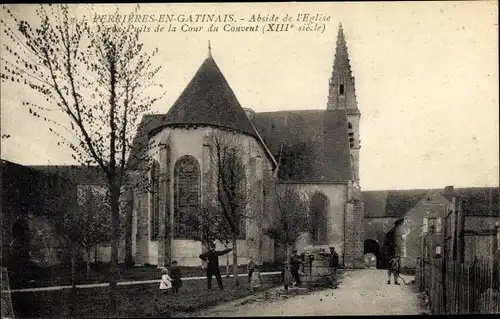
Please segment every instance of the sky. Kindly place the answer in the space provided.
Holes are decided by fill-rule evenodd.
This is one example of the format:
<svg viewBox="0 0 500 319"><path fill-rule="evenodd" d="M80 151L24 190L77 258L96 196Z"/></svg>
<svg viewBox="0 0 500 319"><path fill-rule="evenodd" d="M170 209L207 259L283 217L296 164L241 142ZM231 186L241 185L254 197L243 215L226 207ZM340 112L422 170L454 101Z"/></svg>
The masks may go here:
<svg viewBox="0 0 500 319"><path fill-rule="evenodd" d="M141 4L140 14L153 14L157 18L162 14L233 14L236 21L233 25L267 25L249 22L253 14L297 17L299 13L319 14L330 19L319 23L324 32L304 31L272 32L182 32L177 22L177 32L144 32L142 39L147 49L160 51L156 61L163 66L157 79L167 90L166 96L152 107L155 112L166 113L207 56L207 44L210 39L212 55L242 105L258 112L283 110L326 109L329 79L332 71L338 25L342 22L355 82L358 107L362 113L360 125L360 183L363 190L430 188L499 186L499 181L498 3L494 1L442 2L258 3L204 4ZM75 164L68 149L59 146L43 121L32 117L21 103L31 92L6 82L1 84L1 132L12 136L2 140L1 158L25 165L42 164L47 165ZM35 5L9 5L19 18L33 22ZM96 12L104 14L119 8L122 14L132 13L135 5L95 5ZM88 12L86 5L70 5L79 13ZM134 23L154 29L159 23ZM208 27L208 22L190 25Z"/></svg>

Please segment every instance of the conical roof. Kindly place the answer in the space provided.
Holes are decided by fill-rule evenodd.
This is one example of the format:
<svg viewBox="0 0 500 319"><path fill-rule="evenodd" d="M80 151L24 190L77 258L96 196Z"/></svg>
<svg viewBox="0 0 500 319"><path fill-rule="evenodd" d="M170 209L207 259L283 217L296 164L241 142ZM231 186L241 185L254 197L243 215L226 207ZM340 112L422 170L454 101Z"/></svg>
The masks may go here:
<svg viewBox="0 0 500 319"><path fill-rule="evenodd" d="M166 115L162 126L189 124L210 125L236 130L249 135L256 137L258 136L254 128L222 73L213 58L210 55L203 63L187 86L170 109Z"/></svg>

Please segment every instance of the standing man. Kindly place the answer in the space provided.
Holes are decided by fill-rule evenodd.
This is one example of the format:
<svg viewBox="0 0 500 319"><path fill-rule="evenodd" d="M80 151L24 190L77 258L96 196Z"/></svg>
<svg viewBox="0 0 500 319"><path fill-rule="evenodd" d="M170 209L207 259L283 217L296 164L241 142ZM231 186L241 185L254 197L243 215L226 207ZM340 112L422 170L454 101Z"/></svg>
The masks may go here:
<svg viewBox="0 0 500 319"><path fill-rule="evenodd" d="M397 255L389 261L388 268L388 279L387 284L390 284L391 282L391 274L393 275L394 279L394 284L399 285L398 280L399 275L400 271L400 259L399 255Z"/></svg>
<svg viewBox="0 0 500 319"><path fill-rule="evenodd" d="M335 247L331 246L330 248L329 246L330 251L329 262L330 273L332 282L333 288L337 288L338 284L337 283L337 271L339 264L339 257L336 251L335 252Z"/></svg>
<svg viewBox="0 0 500 319"><path fill-rule="evenodd" d="M213 242L209 247L208 251L204 253L199 255L199 258L207 262L206 272L207 278L208 290L211 290L211 284L212 276L215 275L220 290L223 290L223 285L219 267L218 257L230 252L233 248L229 248L221 251L215 251L215 245Z"/></svg>
<svg viewBox="0 0 500 319"><path fill-rule="evenodd" d="M257 265L253 262L253 258L251 257L249 257L249 263L247 265L248 280L249 284L251 282L251 278L253 273L255 269L255 265Z"/></svg>
<svg viewBox="0 0 500 319"><path fill-rule="evenodd" d="M331 246L330 248L329 246L329 253L324 253L326 252L320 253L320 254L329 258L329 267L331 283L334 289L338 287L337 278L337 271L339 264L339 257L336 251L335 252L335 247Z"/></svg>
<svg viewBox="0 0 500 319"><path fill-rule="evenodd" d="M290 271L292 275L296 282L296 286L300 286L301 284L299 272L300 266L303 262L301 261L299 256L297 254L297 250L293 249L292 254L290 261Z"/></svg>

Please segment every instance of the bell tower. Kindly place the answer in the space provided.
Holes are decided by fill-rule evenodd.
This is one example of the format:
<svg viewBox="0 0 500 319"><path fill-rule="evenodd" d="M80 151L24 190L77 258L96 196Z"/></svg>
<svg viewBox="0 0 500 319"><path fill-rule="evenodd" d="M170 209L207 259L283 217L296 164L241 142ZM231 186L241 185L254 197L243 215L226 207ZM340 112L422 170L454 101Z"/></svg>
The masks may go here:
<svg viewBox="0 0 500 319"><path fill-rule="evenodd" d="M360 151L359 127L361 114L358 108L357 103L355 89L355 80L352 74L344 32L341 24L339 24L338 34L336 44L336 49L332 74L329 83L329 93L327 105L327 110L346 110L348 119L348 130L350 150L352 168L354 181L359 183L359 149Z"/></svg>

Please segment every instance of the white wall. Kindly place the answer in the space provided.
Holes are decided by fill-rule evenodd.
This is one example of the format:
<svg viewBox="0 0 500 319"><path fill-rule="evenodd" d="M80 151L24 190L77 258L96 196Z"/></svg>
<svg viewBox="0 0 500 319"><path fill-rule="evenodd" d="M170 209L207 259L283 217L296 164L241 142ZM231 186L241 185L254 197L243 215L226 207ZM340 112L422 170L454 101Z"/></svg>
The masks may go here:
<svg viewBox="0 0 500 319"><path fill-rule="evenodd" d="M169 186L171 190L170 207L171 217L173 220L174 206L173 196L174 180L174 170L175 164L179 158L188 155L196 158L200 166L200 171L205 172L209 164L203 155L203 144L205 135L209 132L221 132L232 135L233 133L207 127L199 127L197 128L181 128L165 129L161 132L152 138L152 142L156 145L167 140L168 136L170 162L169 173L171 177ZM257 176L262 176L263 171L271 172L271 164L264 150L255 138L246 135L240 134L240 140L244 149L244 154L249 155L242 159L247 169L246 175L248 183L253 182L255 175L251 174L249 164L251 158L260 157L260 164L257 164L258 168ZM180 239L173 239L172 246L172 260L177 260L180 265L191 266L197 266L201 265L201 261L198 257L202 250L201 243L190 240ZM259 245L258 242L251 244L246 240L238 240L238 263L243 264L247 262L249 251L253 251L253 254L261 256L252 256L256 260L262 259L266 261L272 261L274 254L274 242L267 237L262 239L262 250L259 254L257 247L250 249L249 245ZM158 260L158 242L149 240L148 243L148 258L150 264L157 264ZM247 237L259 238L262 226L256 227L249 221L247 224ZM160 162L159 152L154 149L150 151L150 156L158 161L161 166L165 164ZM203 180L205 175L202 173L200 177L202 187L207 181ZM148 204L148 223L150 228L150 220L151 212ZM201 201L204 201L203 186L201 189ZM262 216L257 216L255 220L260 223ZM228 259L232 262L232 252ZM266 215L273 212L265 212ZM250 190L253 185L249 185Z"/></svg>
<svg viewBox="0 0 500 319"><path fill-rule="evenodd" d="M344 224L345 206L347 198L347 184L342 184L291 184L302 191L312 194L317 191L321 192L328 198L329 204L328 203L327 221L328 225L327 230L327 245L324 245L325 249L329 246L334 246L339 256L343 256L344 230ZM303 235L296 245L298 252L302 252L309 244L308 235ZM280 184L284 187L292 186L289 184Z"/></svg>

